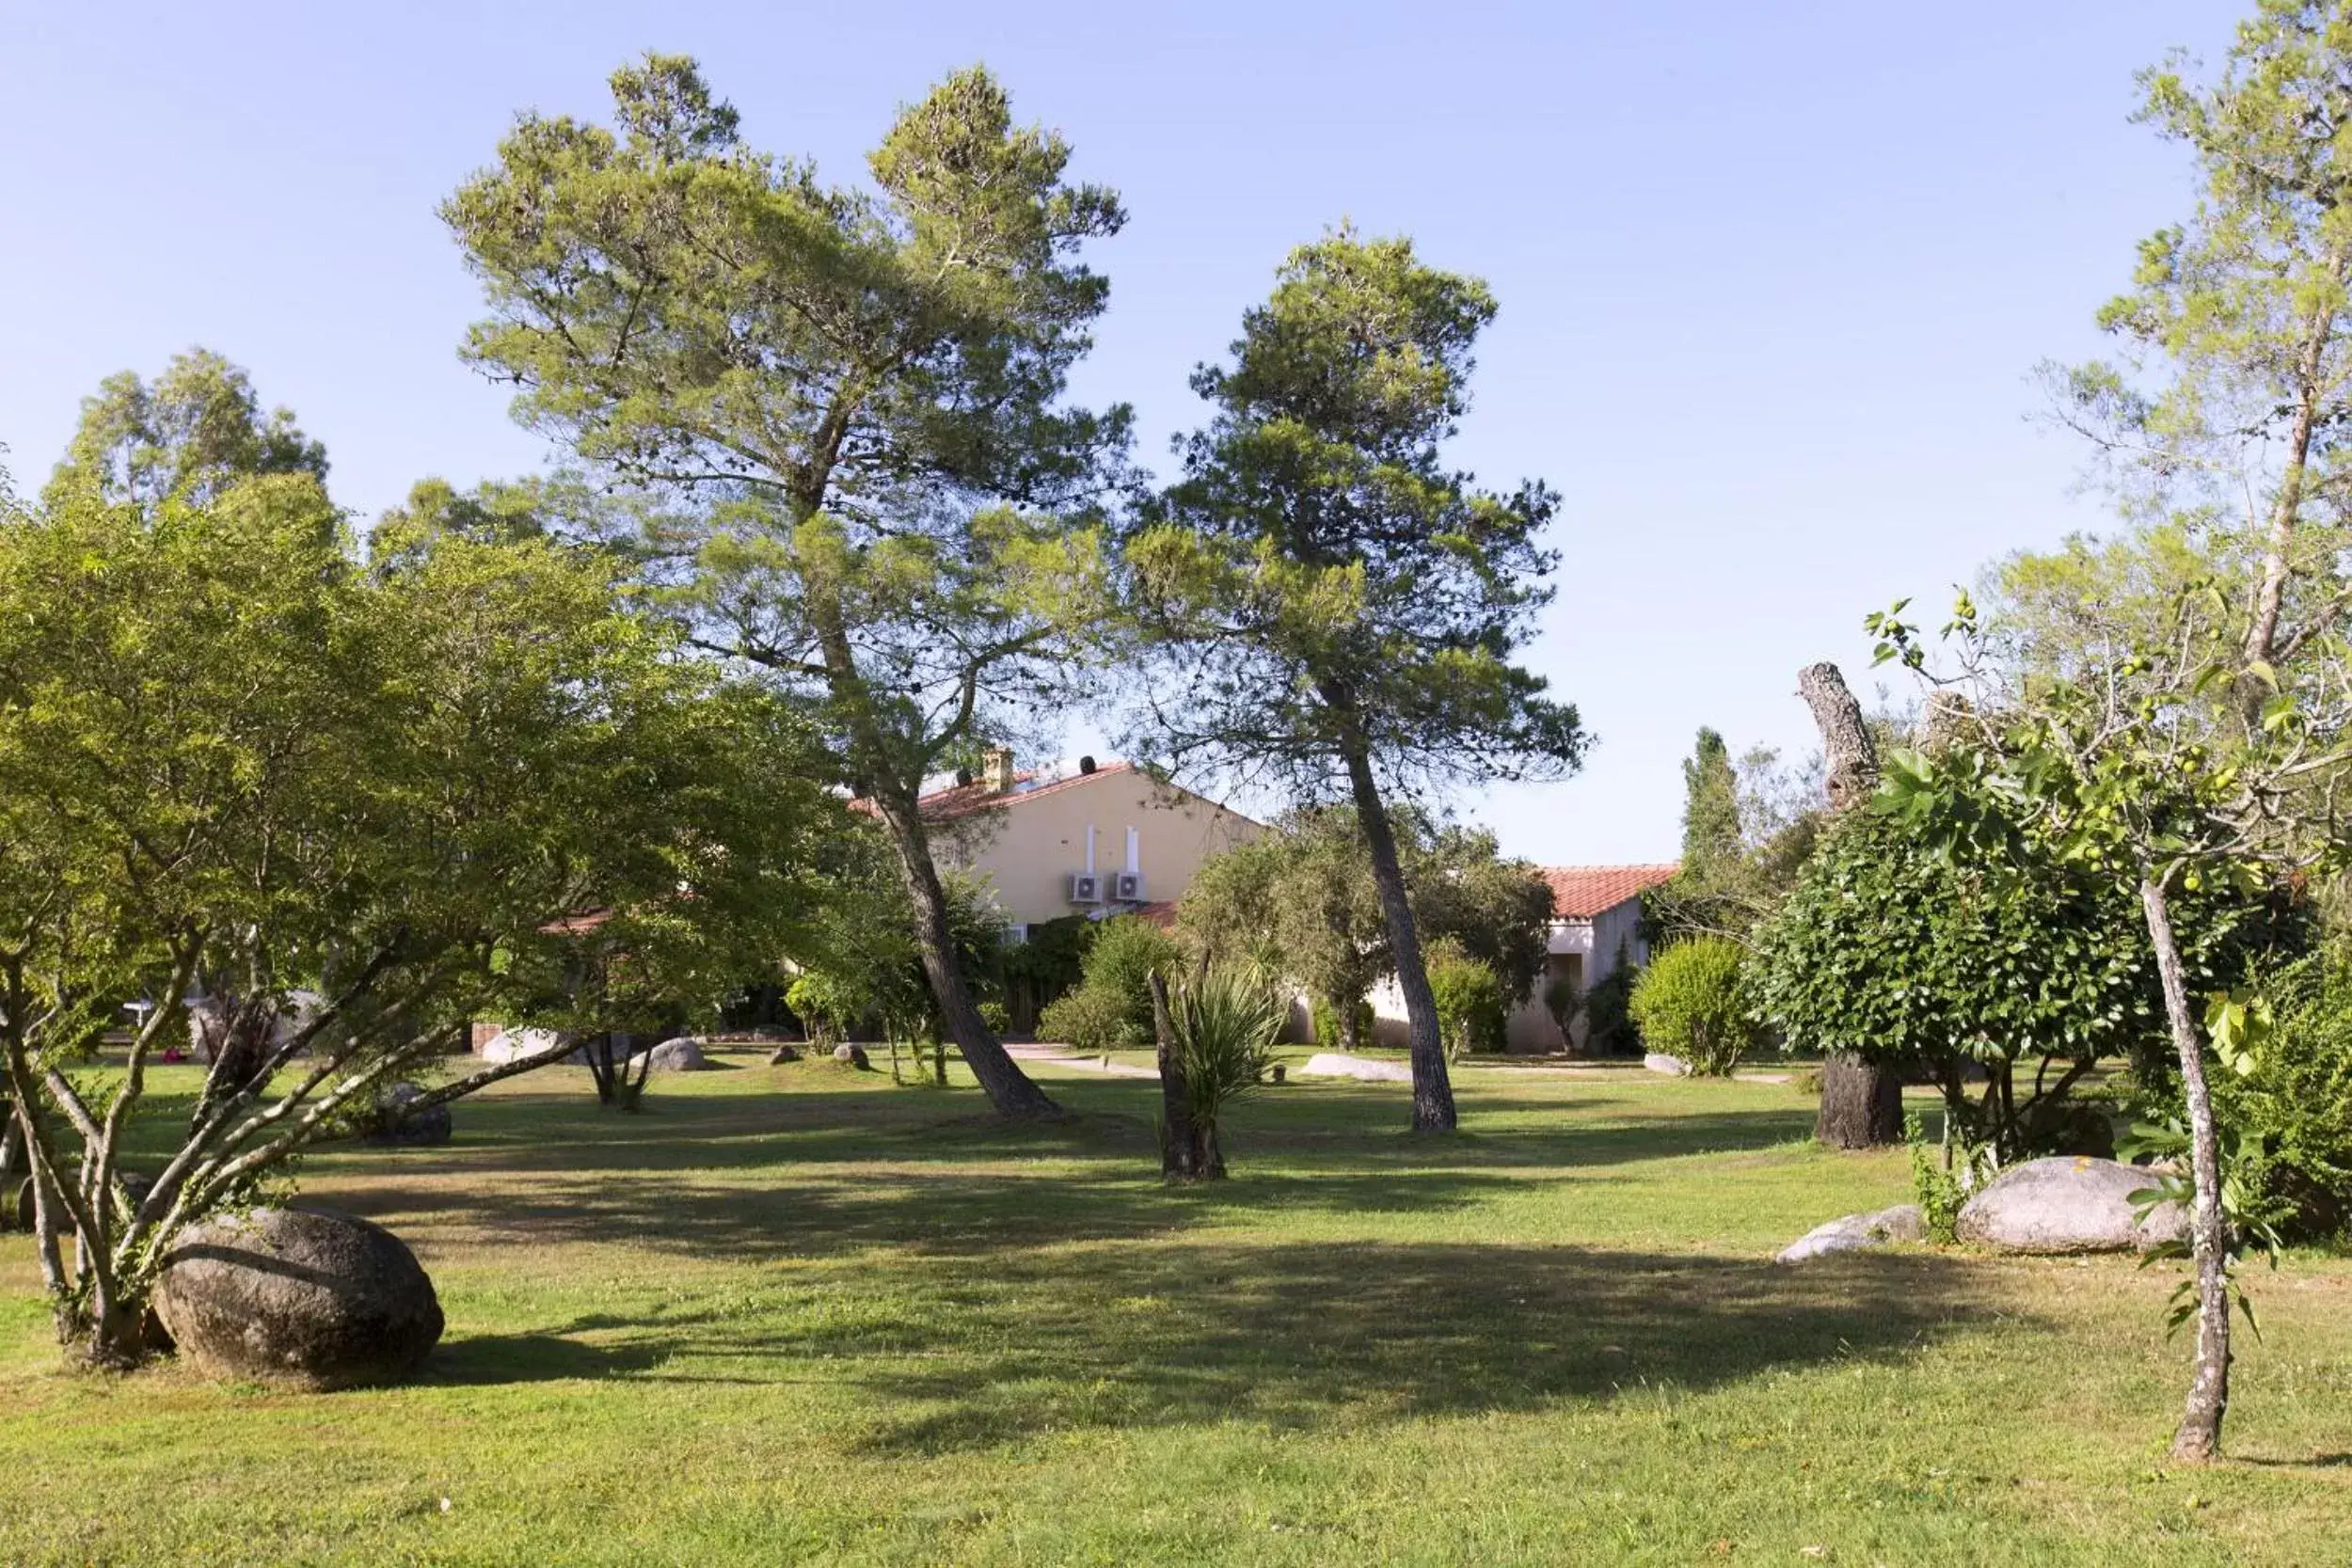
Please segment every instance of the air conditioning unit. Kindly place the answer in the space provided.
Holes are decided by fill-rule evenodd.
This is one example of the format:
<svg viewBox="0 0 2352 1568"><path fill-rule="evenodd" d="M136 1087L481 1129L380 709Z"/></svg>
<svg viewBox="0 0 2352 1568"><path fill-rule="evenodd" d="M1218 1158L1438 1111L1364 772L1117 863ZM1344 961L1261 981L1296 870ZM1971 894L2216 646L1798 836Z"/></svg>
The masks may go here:
<svg viewBox="0 0 2352 1568"><path fill-rule="evenodd" d="M1139 872L1120 872L1114 877L1114 896L1117 901L1127 902L1145 902L1144 879Z"/></svg>
<svg viewBox="0 0 2352 1568"><path fill-rule="evenodd" d="M1089 873L1071 873L1068 878L1069 902L1079 904L1093 904L1101 901L1101 877Z"/></svg>

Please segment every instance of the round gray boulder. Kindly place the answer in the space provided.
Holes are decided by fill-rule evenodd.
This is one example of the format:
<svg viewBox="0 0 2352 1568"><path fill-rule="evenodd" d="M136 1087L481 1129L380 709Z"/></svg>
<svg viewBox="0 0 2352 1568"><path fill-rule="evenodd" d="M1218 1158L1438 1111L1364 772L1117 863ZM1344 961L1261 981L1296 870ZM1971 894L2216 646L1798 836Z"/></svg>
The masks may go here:
<svg viewBox="0 0 2352 1568"><path fill-rule="evenodd" d="M394 1084L378 1095L375 1103L376 1124L366 1135L367 1143L389 1147L431 1147L449 1143L453 1127L451 1108L445 1103L412 1111L413 1102L424 1098L427 1091L410 1081Z"/></svg>
<svg viewBox="0 0 2352 1568"><path fill-rule="evenodd" d="M1793 1263L1830 1254L1875 1248L1898 1242L1915 1242L1925 1239L1923 1212L1917 1205L1902 1205L1877 1212L1849 1214L1818 1227L1776 1255L1776 1262Z"/></svg>
<svg viewBox="0 0 2352 1568"><path fill-rule="evenodd" d="M707 1069L710 1066L704 1053L701 1041L694 1037L681 1036L664 1041L651 1048L647 1064L650 1070L672 1071L696 1071Z"/></svg>
<svg viewBox="0 0 2352 1568"><path fill-rule="evenodd" d="M2166 1204L2153 1211L2144 1224L2137 1219L2131 1194L2154 1185L2155 1175L2148 1169L2091 1157L2053 1157L2010 1165L1967 1201L1957 1217L1960 1239L2010 1253L2057 1255L2148 1250L2185 1235L2185 1213L2178 1204Z"/></svg>
<svg viewBox="0 0 2352 1568"><path fill-rule="evenodd" d="M307 1391L396 1382L414 1371L441 1336L443 1316L430 1280L407 1247L384 1228L356 1217L326 1212L265 1208L206 1221L183 1233L169 1252L154 1295L154 1309L184 1361L210 1376L258 1381Z"/></svg>
<svg viewBox="0 0 2352 1568"><path fill-rule="evenodd" d="M845 1063L859 1070L865 1070L870 1069L870 1060L863 1047L853 1043L844 1042L835 1046L832 1053L836 1062Z"/></svg>
<svg viewBox="0 0 2352 1568"><path fill-rule="evenodd" d="M782 1065L799 1060L802 1054L799 1048L789 1043L783 1043L776 1046L768 1058L769 1066Z"/></svg>

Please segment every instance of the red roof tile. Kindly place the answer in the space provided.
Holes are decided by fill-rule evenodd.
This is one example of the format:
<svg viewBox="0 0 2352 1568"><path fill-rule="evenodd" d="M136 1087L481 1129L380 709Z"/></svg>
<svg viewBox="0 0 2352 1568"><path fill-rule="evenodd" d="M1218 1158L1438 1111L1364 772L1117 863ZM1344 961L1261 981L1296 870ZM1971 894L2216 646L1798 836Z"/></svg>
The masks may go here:
<svg viewBox="0 0 2352 1568"><path fill-rule="evenodd" d="M1590 919L1638 896L1641 893L1670 879L1679 867L1677 863L1626 865L1543 867L1541 873L1552 889L1555 917L1565 919Z"/></svg>
<svg viewBox="0 0 2352 1568"><path fill-rule="evenodd" d="M1092 781L1134 771L1133 766L1121 761L1102 764L1091 773L1073 772L1062 777L1041 780L1036 772L1017 773L1013 790L996 793L981 781L939 790L922 797L918 805L925 819L933 822L952 820L998 806L1017 804Z"/></svg>

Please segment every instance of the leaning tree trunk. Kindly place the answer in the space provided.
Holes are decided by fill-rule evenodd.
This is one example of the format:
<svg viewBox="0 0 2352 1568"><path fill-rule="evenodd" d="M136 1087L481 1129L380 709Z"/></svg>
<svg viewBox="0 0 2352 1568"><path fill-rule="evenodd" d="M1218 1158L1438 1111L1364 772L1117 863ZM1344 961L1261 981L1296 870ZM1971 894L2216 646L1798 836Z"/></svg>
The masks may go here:
<svg viewBox="0 0 2352 1568"><path fill-rule="evenodd" d="M1437 1010L1403 875L1395 838L1367 757L1357 751L1347 760L1359 821L1366 839L1397 980L1406 1006L1413 1085L1412 1130L1417 1132L1454 1131L1458 1121L1438 1027Z"/></svg>
<svg viewBox="0 0 2352 1568"><path fill-rule="evenodd" d="M963 977L955 949L947 902L914 802L877 790L872 797L898 851L903 883L914 911L914 933L922 965L946 1036L956 1043L997 1113L1008 1117L1040 1118L1059 1116L1059 1107L1019 1067L981 1018Z"/></svg>
<svg viewBox="0 0 2352 1568"><path fill-rule="evenodd" d="M2202 1463L2219 1458L2231 1364L2226 1222L2221 1209L2218 1133L2204 1071L2201 1043L2185 990L2179 952L2162 884L2152 877L2143 877L2140 890L2146 923L2155 955L2167 1014L2183 1077L2189 1124L2194 1189L2189 1225L2198 1301L2196 1351L2191 1386L2171 1451L2175 1460Z"/></svg>
<svg viewBox="0 0 2352 1568"><path fill-rule="evenodd" d="M1846 1149L1867 1148L1901 1141L1900 1076L1894 1068L1850 1050L1827 1053L1822 1067L1822 1091L1816 1130L1817 1141L1827 1147ZM1829 800L1832 812L1845 812L1866 803L1879 783L1878 758L1860 707L1835 664L1824 661L1805 667L1798 674L1800 691L1810 708L1823 739Z"/></svg>

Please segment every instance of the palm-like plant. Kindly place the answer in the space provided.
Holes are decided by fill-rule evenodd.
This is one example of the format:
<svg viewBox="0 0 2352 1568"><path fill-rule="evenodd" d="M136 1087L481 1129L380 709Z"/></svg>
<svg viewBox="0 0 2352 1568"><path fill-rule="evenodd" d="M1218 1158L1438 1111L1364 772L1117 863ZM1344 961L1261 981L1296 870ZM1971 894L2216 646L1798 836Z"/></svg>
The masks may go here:
<svg viewBox="0 0 2352 1568"><path fill-rule="evenodd" d="M1285 1022L1286 1012L1272 982L1252 966L1214 968L1174 990L1168 1004L1170 1043L1181 1083L1195 1152L1191 1174L1209 1180L1225 1176L1216 1125L1225 1103L1261 1083Z"/></svg>

